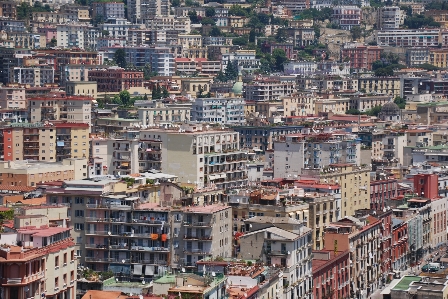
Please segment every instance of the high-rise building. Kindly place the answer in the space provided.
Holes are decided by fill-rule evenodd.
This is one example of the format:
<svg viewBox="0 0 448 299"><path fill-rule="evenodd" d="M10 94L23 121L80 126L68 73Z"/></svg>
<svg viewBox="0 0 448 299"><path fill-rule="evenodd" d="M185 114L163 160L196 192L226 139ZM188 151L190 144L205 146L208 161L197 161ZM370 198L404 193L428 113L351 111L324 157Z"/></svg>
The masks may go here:
<svg viewBox="0 0 448 299"><path fill-rule="evenodd" d="M169 16L170 12L170 1L166 0L130 0L127 5L128 9L127 14L127 19L134 23L144 23L155 18L156 17Z"/></svg>

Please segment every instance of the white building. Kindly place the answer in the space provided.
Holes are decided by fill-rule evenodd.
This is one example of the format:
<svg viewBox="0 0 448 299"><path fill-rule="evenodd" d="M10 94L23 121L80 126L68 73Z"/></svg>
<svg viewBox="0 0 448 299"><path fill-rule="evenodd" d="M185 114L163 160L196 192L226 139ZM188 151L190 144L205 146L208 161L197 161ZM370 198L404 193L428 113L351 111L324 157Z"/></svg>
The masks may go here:
<svg viewBox="0 0 448 299"><path fill-rule="evenodd" d="M274 141L274 159L275 163L273 163L274 178L286 178L295 179L301 174L301 170L305 167L304 150L305 152L305 141L296 137L293 135L287 135L283 141Z"/></svg>
<svg viewBox="0 0 448 299"><path fill-rule="evenodd" d="M421 47L438 46L439 42L440 29L421 29L417 30L411 29L397 29L395 30L381 30L376 32L376 39L378 46L406 47ZM424 36L426 38L420 38Z"/></svg>
<svg viewBox="0 0 448 299"><path fill-rule="evenodd" d="M259 69L260 65L260 60L256 58L256 50L238 50L234 52L222 54L222 69L224 72L229 61L237 63L238 71L245 71L252 72L255 70Z"/></svg>
<svg viewBox="0 0 448 299"><path fill-rule="evenodd" d="M396 6L392 6L392 7L387 6L378 9L378 19L379 29L384 30L397 29L404 23L405 13L404 11L400 10L400 8Z"/></svg>
<svg viewBox="0 0 448 299"><path fill-rule="evenodd" d="M447 197L436 199L432 199L431 204L431 210L430 214L431 224L431 247L436 248L439 246L446 244L447 239L446 226L446 218L448 199Z"/></svg>
<svg viewBox="0 0 448 299"><path fill-rule="evenodd" d="M122 39L126 40L128 37L128 33L129 29L136 28L140 26L129 22L125 19L121 19L117 18L116 19L112 19L107 23L99 24L98 26L101 32L102 31L108 31L109 33L109 37L112 37L118 39Z"/></svg>
<svg viewBox="0 0 448 299"><path fill-rule="evenodd" d="M57 47L67 48L94 49L96 48L96 42L100 34L97 28L88 25L82 24L70 23L65 24L57 24Z"/></svg>
<svg viewBox="0 0 448 299"><path fill-rule="evenodd" d="M287 74L314 74L317 69L317 63L313 61L290 61L284 64L284 72Z"/></svg>
<svg viewBox="0 0 448 299"><path fill-rule="evenodd" d="M170 12L170 0L130 0L127 4L128 9L127 14L128 19L134 23L138 23L142 24L157 17L163 16L164 17L169 16Z"/></svg>
<svg viewBox="0 0 448 299"><path fill-rule="evenodd" d="M349 30L353 27L361 25L362 13L362 9L356 6L337 6L333 8L332 22L340 26L341 29L345 30Z"/></svg>
<svg viewBox="0 0 448 299"><path fill-rule="evenodd" d="M229 125L244 125L246 122L244 113L245 105L245 100L242 98L197 98L192 106L191 113L191 121L222 124Z"/></svg>
<svg viewBox="0 0 448 299"><path fill-rule="evenodd" d="M44 67L14 67L13 72L13 78L12 82L22 84L28 84L33 87L42 87L48 83L54 83L54 68L46 66Z"/></svg>

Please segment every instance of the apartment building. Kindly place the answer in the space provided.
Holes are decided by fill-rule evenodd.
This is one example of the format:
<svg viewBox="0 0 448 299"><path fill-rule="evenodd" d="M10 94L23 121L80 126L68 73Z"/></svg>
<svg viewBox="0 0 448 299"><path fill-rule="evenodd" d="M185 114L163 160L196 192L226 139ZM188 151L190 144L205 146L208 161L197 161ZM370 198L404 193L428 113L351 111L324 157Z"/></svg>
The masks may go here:
<svg viewBox="0 0 448 299"><path fill-rule="evenodd" d="M264 217L254 217L244 222L252 226L251 230L240 237L241 243L241 251L239 257L246 260L258 258L262 260L265 264L273 265L274 264L282 268L283 288L283 298L290 298L293 296L299 298L312 298L312 258L311 239L312 241L311 229L307 228L303 223L297 220L289 218L282 221L276 221L276 218ZM272 219L273 223L266 223Z"/></svg>
<svg viewBox="0 0 448 299"><path fill-rule="evenodd" d="M380 47L376 46L367 46L357 43L349 43L344 45L341 56L343 60L348 58L350 62L350 68L362 71L367 70L372 70L372 65L374 61L380 60L381 52L384 50Z"/></svg>
<svg viewBox="0 0 448 299"><path fill-rule="evenodd" d="M27 160L5 161L0 163L0 185L21 186L35 186L39 183L45 182L66 181L77 179L83 179L87 178L87 174L85 167L87 164L87 159L65 159L61 162L48 162Z"/></svg>
<svg viewBox="0 0 448 299"><path fill-rule="evenodd" d="M31 112L30 117L31 123L38 123L46 121L60 120L72 123L78 123L91 124L91 111L92 97L84 96L56 96L52 97L37 97L28 99L28 103ZM94 90L87 90L89 93L94 94Z"/></svg>
<svg viewBox="0 0 448 299"><path fill-rule="evenodd" d="M152 20L156 17L166 17L170 15L170 1L166 0L157 0L153 1L145 0L131 0L127 5L128 8L127 13L127 18L134 23L144 24L146 22Z"/></svg>
<svg viewBox="0 0 448 299"><path fill-rule="evenodd" d="M16 19L17 14L16 3L12 1L1 1L0 4L0 9L1 7L0 13L1 11L1 17L5 18Z"/></svg>
<svg viewBox="0 0 448 299"><path fill-rule="evenodd" d="M170 215L175 220L172 224L172 231L173 237L172 242L173 246L172 259L172 265L178 269L195 267L197 262L207 257L218 258L228 258L232 257L232 244L233 240L232 223L232 208L228 206L216 205L218 204L208 205L196 206L187 208L177 209L171 209Z"/></svg>
<svg viewBox="0 0 448 299"><path fill-rule="evenodd" d="M89 157L89 142L88 137L90 129L88 124L84 123L59 123L55 124L31 123L14 123L7 127L3 128L3 133L0 140L0 156L3 156L3 161L28 160L37 160L53 162L60 161L67 158L84 158Z"/></svg>
<svg viewBox="0 0 448 299"><path fill-rule="evenodd" d="M50 84L54 83L54 69L49 66L42 66L40 67L14 67L11 75L10 82L18 83L20 84L29 85L32 87L42 87L46 85L46 84Z"/></svg>
<svg viewBox="0 0 448 299"><path fill-rule="evenodd" d="M103 49L107 52L105 57L111 60L113 59L113 55L117 49L123 49L126 53L126 60L128 64L132 64L138 68L143 68L144 66L149 64L151 66L151 70L155 72L160 76L171 76L175 74L174 55L169 47L154 47L156 46L146 47L141 46L139 47L131 47L127 46L125 47L113 47Z"/></svg>
<svg viewBox="0 0 448 299"><path fill-rule="evenodd" d="M30 225L25 221L15 221L15 227L18 231L8 244L3 244L0 248L0 256L2 259L0 263L0 271L2 274L2 283L1 283L3 295L7 298L18 298L43 297L47 296L51 298L75 298L76 294L76 281L77 261L74 252L74 244L70 236L70 229L66 227L49 227L48 217L44 216L36 216L40 220L38 227ZM29 216L15 216L19 220L24 217L29 221ZM25 244L21 246L14 245L17 243ZM32 219L37 222L35 218Z"/></svg>
<svg viewBox="0 0 448 299"><path fill-rule="evenodd" d="M84 50L89 49L91 50L96 48L97 40L100 36L100 31L96 28L90 25L85 24L81 23L66 23L64 24L57 24L57 43L58 47L67 48L76 48Z"/></svg>
<svg viewBox="0 0 448 299"><path fill-rule="evenodd" d="M421 29L417 30L405 29L397 29L393 30L380 30L376 32L376 41L379 46L404 47L433 47L438 46L438 44L443 42L439 40L440 36L440 29ZM425 38L421 37L425 36Z"/></svg>
<svg viewBox="0 0 448 299"><path fill-rule="evenodd" d="M191 106L177 105L160 105L160 102L156 107L152 108L145 108L139 107L138 110L139 119L142 121L142 126L151 126L157 123L163 123L167 122L176 123L188 121L190 120L190 116Z"/></svg>
<svg viewBox="0 0 448 299"><path fill-rule="evenodd" d="M124 18L112 18L114 19L110 19L106 22L98 25L100 31L108 31L109 33L108 37L111 38L126 40L128 37L128 32L130 29L139 28L139 25L135 24L133 24L126 19Z"/></svg>
<svg viewBox="0 0 448 299"><path fill-rule="evenodd" d="M408 67L412 67L417 66L421 64L429 63L430 52L430 48L424 47L413 47L411 48L406 48L406 64Z"/></svg>
<svg viewBox="0 0 448 299"><path fill-rule="evenodd" d="M334 250L325 250L313 251L312 269L313 275L313 294L313 298L323 298L329 294L333 293L338 298L350 297L350 277L349 273L350 267L349 251L339 251L336 245Z"/></svg>
<svg viewBox="0 0 448 299"><path fill-rule="evenodd" d="M93 19L98 18L102 18L103 20L114 19L123 19L126 17L125 14L125 4L122 2L93 2L92 5L92 17Z"/></svg>
<svg viewBox="0 0 448 299"><path fill-rule="evenodd" d="M399 271L408 267L409 263L408 259L409 255L408 248L409 248L408 239L408 227L406 223L399 219L392 218L392 241L394 245L392 252L392 256L391 263L392 269Z"/></svg>
<svg viewBox="0 0 448 299"><path fill-rule="evenodd" d="M162 143L161 157L162 161L161 165L163 171L178 176L180 181L192 183L200 187L213 186L220 188L226 188L239 186L247 184L247 175L246 164L248 157L246 152L240 149L239 134L233 131L208 128L199 124L194 125L182 125L178 128L141 130L140 136L145 134L147 138L160 139Z"/></svg>
<svg viewBox="0 0 448 299"><path fill-rule="evenodd" d="M392 199L398 197L397 188L397 179L391 178L382 178L377 180L371 179L370 184L370 194L371 210L382 210L387 207L387 202Z"/></svg>
<svg viewBox="0 0 448 299"><path fill-rule="evenodd" d="M255 50L237 50L233 52L222 53L221 57L222 65L222 71L226 71L225 70L229 61L236 64L239 72L244 71L251 73L255 70L259 69L260 65L260 60L256 58Z"/></svg>
<svg viewBox="0 0 448 299"><path fill-rule="evenodd" d="M277 127L267 126L263 127L255 126L241 126L233 127L233 130L240 134L240 148L247 148L258 149L264 151L273 149L273 142L277 136L280 136L290 134L301 133L303 129L303 126L297 126L291 125L289 126L281 126Z"/></svg>
<svg viewBox="0 0 448 299"><path fill-rule="evenodd" d="M69 22L77 22L79 21L78 16L77 14L60 12L57 13L52 11L50 12L33 12L32 15L32 20L35 22L40 22L54 24L59 24Z"/></svg>
<svg viewBox="0 0 448 299"><path fill-rule="evenodd" d="M264 101L269 102L273 100L277 99L283 96L288 96L292 94L296 91L295 86L295 77L291 76L276 76L278 77L263 78L257 79L252 82L245 85L245 88L244 92L246 101Z"/></svg>
<svg viewBox="0 0 448 299"><path fill-rule="evenodd" d="M93 70L102 69L106 67L103 65L96 65L74 64L64 64L61 68L58 74L59 82L60 86L65 86L69 82L82 82L89 81L88 75L89 71ZM87 90L83 93L86 95L90 95L92 94L90 90Z"/></svg>
<svg viewBox="0 0 448 299"><path fill-rule="evenodd" d="M92 70L88 72L89 81L96 81L98 86L97 91L100 92L119 92L130 89L134 87L142 87L144 78L143 72L139 71L129 71L119 67L109 67L111 68L96 70Z"/></svg>
<svg viewBox="0 0 448 299"><path fill-rule="evenodd" d="M358 79L344 78L339 77L341 76L329 76L327 75L322 78L300 77L296 78L297 89L303 91L317 91L315 90L322 91L330 90L337 91L358 90Z"/></svg>
<svg viewBox="0 0 448 299"><path fill-rule="evenodd" d="M191 121L197 122L214 123L226 125L244 125L246 122L244 112L245 100L241 98L197 98L191 108Z"/></svg>
<svg viewBox="0 0 448 299"><path fill-rule="evenodd" d="M332 23L337 25L344 30L351 30L353 27L361 25L362 13L362 9L356 6L333 6Z"/></svg>
<svg viewBox="0 0 448 299"><path fill-rule="evenodd" d="M27 102L25 98L25 88L23 87L17 86L1 86L0 89L0 108L5 109L23 109L27 108Z"/></svg>
<svg viewBox="0 0 448 299"><path fill-rule="evenodd" d="M353 217L347 217L331 224L325 228L324 240L325 250L329 250L350 251L350 261L349 270L347 274L350 275L350 290L359 298L368 298L370 294L379 288L379 284L380 278L384 277L381 270L382 252L380 243L381 225L381 221L374 217L369 216L364 221Z"/></svg>
<svg viewBox="0 0 448 299"><path fill-rule="evenodd" d="M400 7L396 6L391 6L389 7L383 7L378 10L378 18L377 16L379 26L378 26L380 30L384 30L399 29L400 25L403 25L405 16L405 12L400 9Z"/></svg>
<svg viewBox="0 0 448 299"><path fill-rule="evenodd" d="M394 97L399 96L401 91L401 82L399 77L368 77L366 78L359 78L358 86L360 90L365 90L366 93L377 93L387 95Z"/></svg>
<svg viewBox="0 0 448 299"><path fill-rule="evenodd" d="M440 68L444 68L448 67L448 49L430 49L429 52L429 62L430 64Z"/></svg>

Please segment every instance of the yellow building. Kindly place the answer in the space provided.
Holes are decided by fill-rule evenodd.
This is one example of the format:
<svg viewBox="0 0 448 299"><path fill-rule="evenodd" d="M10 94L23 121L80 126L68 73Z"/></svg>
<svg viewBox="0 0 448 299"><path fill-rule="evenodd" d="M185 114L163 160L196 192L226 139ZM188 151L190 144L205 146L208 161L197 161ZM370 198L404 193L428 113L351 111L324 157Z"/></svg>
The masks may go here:
<svg viewBox="0 0 448 299"><path fill-rule="evenodd" d="M370 209L370 166L358 166L351 164L333 164L325 168L320 175L320 179L321 183L333 183L341 185L341 217L350 216L355 215L355 210L362 209Z"/></svg>
<svg viewBox="0 0 448 299"><path fill-rule="evenodd" d="M371 77L367 78L360 78L359 81L359 86L358 84L359 89L368 94L371 93L379 93L393 96L394 97L400 95L400 78L396 77Z"/></svg>
<svg viewBox="0 0 448 299"><path fill-rule="evenodd" d="M245 116L248 117L253 113L255 113L256 109L256 102L254 101L246 101L245 104Z"/></svg>
<svg viewBox="0 0 448 299"><path fill-rule="evenodd" d="M430 52L430 59L429 63L437 67L444 68L448 67L448 49L431 49Z"/></svg>

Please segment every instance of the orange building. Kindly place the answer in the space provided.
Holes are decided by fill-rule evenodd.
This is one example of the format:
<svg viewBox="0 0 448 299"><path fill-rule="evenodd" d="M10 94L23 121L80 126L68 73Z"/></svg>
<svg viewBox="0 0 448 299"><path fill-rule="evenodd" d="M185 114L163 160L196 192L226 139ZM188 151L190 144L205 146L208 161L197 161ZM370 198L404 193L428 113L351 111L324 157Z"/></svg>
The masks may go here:
<svg viewBox="0 0 448 299"><path fill-rule="evenodd" d="M377 46L365 46L361 44L351 44L342 49L342 61L349 60L350 62L350 68L358 70L372 70L372 65L374 61L380 60L380 56L383 49Z"/></svg>
<svg viewBox="0 0 448 299"><path fill-rule="evenodd" d="M97 92L118 92L129 89L132 87L143 87L144 76L143 72L139 71L129 71L119 67L112 67L107 69L93 70L89 71L89 81L97 81Z"/></svg>

